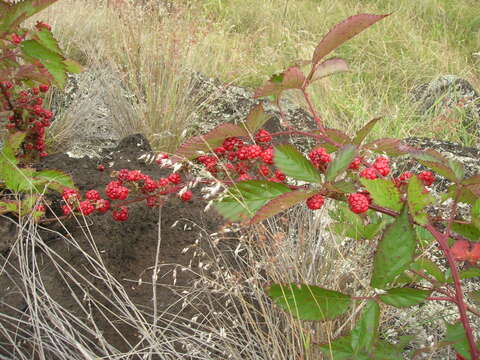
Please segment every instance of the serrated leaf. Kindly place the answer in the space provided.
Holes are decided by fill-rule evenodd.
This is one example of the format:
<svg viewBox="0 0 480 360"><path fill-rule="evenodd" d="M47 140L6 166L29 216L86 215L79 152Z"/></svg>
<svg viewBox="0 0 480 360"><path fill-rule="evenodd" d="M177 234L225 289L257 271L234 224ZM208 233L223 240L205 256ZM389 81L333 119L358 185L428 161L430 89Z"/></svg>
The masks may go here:
<svg viewBox="0 0 480 360"><path fill-rule="evenodd" d="M352 348L355 354L362 351L369 352L376 340L378 335L378 329L380 314L380 307L374 300L368 300L363 310L362 315L357 322L355 327L351 333L351 342Z"/></svg>
<svg viewBox="0 0 480 360"><path fill-rule="evenodd" d="M367 360L369 357L363 359L359 358L359 354L354 354L353 349L351 343L351 336L343 336L345 337L340 337L331 342L327 344L319 344L319 349L327 356L329 360L349 360L353 359L353 356L357 356L354 358L357 360Z"/></svg>
<svg viewBox="0 0 480 360"><path fill-rule="evenodd" d="M214 202L214 206L221 215L232 221L239 221L249 219L253 217L259 209L263 207L269 201L284 193L292 191L287 186L279 183L255 180L249 181L242 181L228 188L224 196Z"/></svg>
<svg viewBox="0 0 480 360"><path fill-rule="evenodd" d="M317 66L313 75L309 83L331 75L335 73L349 71L348 65L344 59L338 58L332 58L326 60Z"/></svg>
<svg viewBox="0 0 480 360"><path fill-rule="evenodd" d="M74 182L71 176L67 174L57 170L50 169L36 172L32 178L34 185L38 187L47 185L47 187L60 193L65 187L71 188L75 188ZM39 189L40 193L42 190L40 187Z"/></svg>
<svg viewBox="0 0 480 360"><path fill-rule="evenodd" d="M461 280L474 278L479 277L480 277L480 269L478 268L473 267L463 270L459 271L459 276ZM452 276L451 278L451 274L448 274L448 276L446 276L446 283L452 283L454 282Z"/></svg>
<svg viewBox="0 0 480 360"><path fill-rule="evenodd" d="M464 185L479 185L480 183L480 175L475 175L463 180L462 183Z"/></svg>
<svg viewBox="0 0 480 360"><path fill-rule="evenodd" d="M18 202L16 201L0 201L0 214L13 213L18 213Z"/></svg>
<svg viewBox="0 0 480 360"><path fill-rule="evenodd" d="M469 292L468 295L469 299L471 299L477 306L480 305L480 290L476 290L476 291Z"/></svg>
<svg viewBox="0 0 480 360"><path fill-rule="evenodd" d="M63 62L66 67L67 72L77 74L81 73L83 71L83 67L77 62L73 60L69 59L67 59L63 61Z"/></svg>
<svg viewBox="0 0 480 360"><path fill-rule="evenodd" d="M49 73L40 73L36 65L29 64L19 66L18 70L14 76L18 80L22 80L26 82L29 80L34 80L43 83L48 83L54 79Z"/></svg>
<svg viewBox="0 0 480 360"><path fill-rule="evenodd" d="M243 124L249 133L252 134L256 133L269 119L269 115L265 111L263 105L260 103L253 108L247 116L246 120Z"/></svg>
<svg viewBox="0 0 480 360"><path fill-rule="evenodd" d="M326 171L326 181L332 181L340 174L345 171L354 158L356 154L356 146L352 144L347 144L337 151L335 156L333 160L329 165Z"/></svg>
<svg viewBox="0 0 480 360"><path fill-rule="evenodd" d="M409 181L407 191L407 202L409 207L410 213L416 222L423 225L427 224L428 220L428 216L425 210L424 212L425 207L433 203L435 199L428 193L423 193L424 187L421 181L417 176L413 176Z"/></svg>
<svg viewBox="0 0 480 360"><path fill-rule="evenodd" d="M385 153L389 156L394 157L404 155L409 153L412 149L411 147L403 143L401 140L397 139L385 138L380 139L376 140L365 145L364 148L381 154Z"/></svg>
<svg viewBox="0 0 480 360"><path fill-rule="evenodd" d="M460 162L452 159L448 159L448 164L450 168L451 169L452 169L456 177L458 182L460 182L464 179L465 173L464 165Z"/></svg>
<svg viewBox="0 0 480 360"><path fill-rule="evenodd" d="M56 2L58 0L24 0L10 6L6 13L2 13L2 15L0 18L0 36L4 32L8 32L19 25L23 21Z"/></svg>
<svg viewBox="0 0 480 360"><path fill-rule="evenodd" d="M467 224L453 223L452 226L452 231L453 231L467 238L471 241L475 242L479 242L480 240L480 229L476 228L475 226L471 224Z"/></svg>
<svg viewBox="0 0 480 360"><path fill-rule="evenodd" d="M308 159L307 159L293 146L289 144L276 146L274 149L274 165L284 174L298 180L316 183L320 183L322 180L321 176L319 172Z"/></svg>
<svg viewBox="0 0 480 360"><path fill-rule="evenodd" d="M49 50L58 54L62 54L57 41L53 36L52 32L46 28L42 28L41 30L36 32L34 36L34 39L38 41L38 43L39 43Z"/></svg>
<svg viewBox="0 0 480 360"><path fill-rule="evenodd" d="M47 48L35 40L26 40L21 43L21 47L23 54L29 57L36 59L41 62L52 76L55 82L60 88L64 87L66 79L66 65L62 62L64 62L65 58L59 54Z"/></svg>
<svg viewBox="0 0 480 360"><path fill-rule="evenodd" d="M447 329L447 333L445 339L448 342L452 344L454 349L462 356L466 359L471 359L470 353L470 349L467 337L462 323L458 322L454 324L446 324Z"/></svg>
<svg viewBox="0 0 480 360"><path fill-rule="evenodd" d="M365 225L361 223L336 223L332 224L332 228L338 235L348 237L357 240L365 239L370 240L376 237L380 232L387 224L386 222L382 222L378 223Z"/></svg>
<svg viewBox="0 0 480 360"><path fill-rule="evenodd" d="M276 74L271 77L264 85L256 90L254 96L255 98L274 95L278 97L284 90L293 89L299 89L302 87L305 80L305 77L303 73L300 68L296 66L292 66L280 74Z"/></svg>
<svg viewBox="0 0 480 360"><path fill-rule="evenodd" d="M407 307L419 304L425 301L431 292L426 290L407 288L395 288L387 290L386 294L380 295L379 298L385 303L398 308Z"/></svg>
<svg viewBox="0 0 480 360"><path fill-rule="evenodd" d="M398 212L402 209L403 204L401 200L401 195L398 189L392 181L387 179L377 179L373 180L362 178L361 177L360 181L366 188L372 198L374 203L382 207L388 208Z"/></svg>
<svg viewBox="0 0 480 360"><path fill-rule="evenodd" d="M350 308L351 300L349 296L336 291L321 288L317 286L303 284L299 285L295 284L274 284L267 289L268 296L279 306L297 318L303 320L322 320L333 319L345 313Z"/></svg>
<svg viewBox="0 0 480 360"><path fill-rule="evenodd" d="M395 345L390 344L385 341L382 340L377 342L376 347L375 353L373 357L368 360L396 360L403 359L403 355L401 349L400 349Z"/></svg>
<svg viewBox="0 0 480 360"><path fill-rule="evenodd" d="M444 177L453 182L457 182L458 180L455 174L451 168L444 163L429 161L418 160L419 163L432 170L438 174Z"/></svg>
<svg viewBox="0 0 480 360"><path fill-rule="evenodd" d="M326 34L316 47L312 59L313 66L317 65L319 61L336 48L362 31L388 15L358 14L348 18L336 25Z"/></svg>
<svg viewBox="0 0 480 360"><path fill-rule="evenodd" d="M471 186L477 186L475 185L471 185L463 186L460 188L460 192L457 196L458 184L454 184L448 187L447 192L443 193L441 197L442 201L442 202L448 199L449 198L457 198L458 202L468 203L473 205L477 199L478 197L472 190Z"/></svg>
<svg viewBox="0 0 480 360"><path fill-rule="evenodd" d="M385 231L377 247L374 259L374 268L371 280L371 286L375 288L384 289L399 275L405 271L413 261L416 245L416 239L414 230L408 218L408 208L407 205L396 219Z"/></svg>
<svg viewBox="0 0 480 360"><path fill-rule="evenodd" d="M442 283L446 281L444 274L438 266L438 265L431 261L431 260L425 258L421 258L416 260L415 264L416 264L428 274L434 277L437 281L442 282Z"/></svg>
<svg viewBox="0 0 480 360"><path fill-rule="evenodd" d="M288 209L297 204L303 202L310 197L316 193L309 190L309 192L297 190L298 191L293 191L282 194L266 203L262 208L258 210L254 217L251 219L250 223L252 224L260 222L270 217Z"/></svg>
<svg viewBox="0 0 480 360"><path fill-rule="evenodd" d="M349 181L343 180L339 180L338 182L326 184L326 187L330 190L337 191L343 193L353 193L357 191L355 184Z"/></svg>
<svg viewBox="0 0 480 360"><path fill-rule="evenodd" d="M353 141L354 145L355 144L359 146L372 130L376 124L383 117L377 117L368 122L367 124L358 131Z"/></svg>
<svg viewBox="0 0 480 360"><path fill-rule="evenodd" d="M249 136L245 129L234 124L221 124L206 134L193 137L188 140L179 146L175 153L174 160L182 161L185 158L190 160L199 156L201 152L206 153L221 145L226 138L237 136Z"/></svg>

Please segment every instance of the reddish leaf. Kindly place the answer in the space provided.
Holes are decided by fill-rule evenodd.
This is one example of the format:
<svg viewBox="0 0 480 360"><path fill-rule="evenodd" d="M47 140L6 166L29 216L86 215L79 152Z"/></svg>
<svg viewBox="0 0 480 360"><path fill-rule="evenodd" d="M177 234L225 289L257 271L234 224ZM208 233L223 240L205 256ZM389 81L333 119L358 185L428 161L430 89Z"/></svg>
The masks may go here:
<svg viewBox="0 0 480 360"><path fill-rule="evenodd" d="M333 27L320 42L315 49L312 59L313 67L317 65L319 61L329 53L345 42L373 24L378 21L389 15L389 14L384 15L364 14L359 14L350 17Z"/></svg>
<svg viewBox="0 0 480 360"><path fill-rule="evenodd" d="M290 208L295 205L299 203L304 201L316 193L309 190L309 192L301 191L293 191L282 194L271 200L262 207L251 220L250 223L252 224L260 222L270 217Z"/></svg>
<svg viewBox="0 0 480 360"><path fill-rule="evenodd" d="M480 184L480 175L475 175L463 180L462 183L462 184L467 185L471 185Z"/></svg>
<svg viewBox="0 0 480 360"><path fill-rule="evenodd" d="M313 75L310 82L326 77L338 72L344 72L349 70L348 63L347 65L346 61L340 58L332 58L326 60L317 66Z"/></svg>
<svg viewBox="0 0 480 360"><path fill-rule="evenodd" d="M456 260L464 261L468 261L473 265L477 263L480 258L480 244L475 244L471 249L469 241L464 240L459 240L454 243L454 245L449 249Z"/></svg>
<svg viewBox="0 0 480 360"><path fill-rule="evenodd" d="M268 121L269 117L266 113L264 109L262 104L260 102L260 104L254 107L250 112L247 117L245 122L243 124L248 131L252 134L253 134L259 129Z"/></svg>
<svg viewBox="0 0 480 360"><path fill-rule="evenodd" d="M197 157L201 154L198 152L209 152L213 150L213 148L220 146L225 139L229 137L240 136L249 136L245 129L234 124L223 124L218 126L205 135L196 136L188 140L184 144L180 145L172 159L174 161L181 161L185 159L192 159Z"/></svg>
<svg viewBox="0 0 480 360"><path fill-rule="evenodd" d="M294 66L289 68L281 74L276 74L271 77L264 85L256 90L254 96L255 98L272 95L278 96L282 91L289 89L297 89L301 88L305 80L305 76L299 67Z"/></svg>
<svg viewBox="0 0 480 360"><path fill-rule="evenodd" d="M379 153L385 153L390 156L399 156L412 152L413 148L405 144L399 139L387 138L383 138L372 142L365 145L365 148Z"/></svg>
<svg viewBox="0 0 480 360"><path fill-rule="evenodd" d="M359 146L372 130L375 125L382 117L378 117L376 118L375 118L370 121L359 130L353 141L354 145L355 144Z"/></svg>

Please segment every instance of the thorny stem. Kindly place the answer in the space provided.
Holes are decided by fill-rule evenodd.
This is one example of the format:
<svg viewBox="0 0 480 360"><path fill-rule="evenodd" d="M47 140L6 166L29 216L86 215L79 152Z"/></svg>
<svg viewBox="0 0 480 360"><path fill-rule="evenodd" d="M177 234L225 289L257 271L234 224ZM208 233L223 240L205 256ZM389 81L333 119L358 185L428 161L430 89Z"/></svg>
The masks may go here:
<svg viewBox="0 0 480 360"><path fill-rule="evenodd" d="M316 111L312 103L310 96L305 89L306 88L302 88L301 90L308 105L310 113L311 113L320 130L323 134L326 134L323 124L322 120Z"/></svg>

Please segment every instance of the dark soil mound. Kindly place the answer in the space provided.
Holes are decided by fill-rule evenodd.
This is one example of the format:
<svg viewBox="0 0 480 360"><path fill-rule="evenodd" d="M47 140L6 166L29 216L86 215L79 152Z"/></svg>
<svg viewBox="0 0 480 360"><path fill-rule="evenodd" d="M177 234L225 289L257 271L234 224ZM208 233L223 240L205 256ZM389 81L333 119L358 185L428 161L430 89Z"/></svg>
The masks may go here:
<svg viewBox="0 0 480 360"><path fill-rule="evenodd" d="M181 304L181 292L188 288L196 278L195 272L198 264L190 252L184 253L184 249L194 244L202 235L215 232L223 220L215 213L204 211L206 203L195 193L194 201L186 204L177 199L168 202L161 210L161 221L159 225L159 210L147 208L143 203L131 205L129 220L123 223L113 221L110 213L87 217L88 229L83 219L69 219L62 224L52 223L38 228L38 234L49 249L39 241L35 248L33 258L21 259L20 251L6 251L1 258L0 269L4 266L6 270L0 279L0 312L4 314L0 319L11 318L2 325L8 328L17 328L14 332L20 335L17 340L31 333L27 319L31 316L32 306L28 287L22 285L17 272L21 262L29 261L25 268L39 268L42 285L49 297L69 312L81 318L86 315L75 298L91 297L90 303L103 304L108 309L111 305L112 290L94 262L88 259L80 249L64 240L74 238L84 252L101 261L110 274L124 288L125 294L139 309L146 309L145 314L147 321L153 308L152 275L160 235L158 283L156 297L157 313L165 312L189 319L200 310ZM126 137L113 151L105 153L102 162L107 169L102 173L97 170L98 160L69 158L66 154L56 154L48 157L41 163L41 168L58 169L70 174L81 191L95 189L104 194L104 187L111 179L109 169L138 169L156 179L164 175L158 166L145 164L139 157L151 149L142 134ZM104 316L106 312L92 311L92 316L107 342L114 347L111 353L128 351L132 345L138 344L138 329L115 317L115 308L111 316ZM61 258L81 275L72 273L72 282L64 277L71 272L59 272L57 268ZM3 339L0 334L0 353L14 353L11 345L12 339ZM52 198L52 208L58 208L59 201ZM52 261L51 252L58 254L58 260ZM53 348L50 359L57 358ZM28 246L16 244L16 248L28 248ZM157 354L158 358L170 358L163 354ZM168 321L166 314L161 321ZM102 298L101 292L108 298Z"/></svg>

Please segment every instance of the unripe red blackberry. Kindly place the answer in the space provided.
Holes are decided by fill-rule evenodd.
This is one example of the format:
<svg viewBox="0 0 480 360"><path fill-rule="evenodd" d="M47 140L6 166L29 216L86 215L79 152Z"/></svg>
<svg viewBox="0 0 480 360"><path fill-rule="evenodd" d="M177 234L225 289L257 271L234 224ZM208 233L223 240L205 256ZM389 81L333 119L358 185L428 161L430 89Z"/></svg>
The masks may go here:
<svg viewBox="0 0 480 360"><path fill-rule="evenodd" d="M386 176L390 173L389 160L388 158L382 156L377 158L374 163L373 166L382 176Z"/></svg>
<svg viewBox="0 0 480 360"><path fill-rule="evenodd" d="M367 196L361 193L355 193L349 195L347 200L349 207L351 211L358 214L366 212L369 208L369 200Z"/></svg>
<svg viewBox="0 0 480 360"><path fill-rule="evenodd" d="M79 210L83 215L87 216L94 212L95 211L95 207L93 206L89 200L85 200L79 203Z"/></svg>
<svg viewBox="0 0 480 360"><path fill-rule="evenodd" d="M309 155L308 155L312 163L317 167L323 164L325 164L331 161L331 156L327 153L326 149L322 147L318 147L310 151Z"/></svg>
<svg viewBox="0 0 480 360"><path fill-rule="evenodd" d="M373 168L366 168L359 173L360 177L362 177L368 179L373 180L377 178L377 174L375 169Z"/></svg>
<svg viewBox="0 0 480 360"><path fill-rule="evenodd" d="M267 164L273 164L273 148L271 147L262 152L261 157L264 163Z"/></svg>
<svg viewBox="0 0 480 360"><path fill-rule="evenodd" d="M168 180L173 184L179 184L181 181L181 176L177 173L173 173L168 176Z"/></svg>
<svg viewBox="0 0 480 360"><path fill-rule="evenodd" d="M361 164L362 160L362 158L361 157L357 157L349 164L348 169L353 170L358 170Z"/></svg>
<svg viewBox="0 0 480 360"><path fill-rule="evenodd" d="M185 201L190 201L192 197L193 194L192 193L190 190L188 190L184 192L180 195L181 200L187 202Z"/></svg>
<svg viewBox="0 0 480 360"><path fill-rule="evenodd" d="M308 208L312 210L317 210L321 208L324 204L325 201L322 195L318 194L315 195L307 199L306 203Z"/></svg>
<svg viewBox="0 0 480 360"><path fill-rule="evenodd" d="M434 183L435 179L435 177L433 173L429 171L422 171L418 176L419 179L423 182L425 186L430 186Z"/></svg>
<svg viewBox="0 0 480 360"><path fill-rule="evenodd" d="M128 220L128 207L124 206L123 206L119 208L119 209L112 212L112 218L116 221L124 221Z"/></svg>
<svg viewBox="0 0 480 360"><path fill-rule="evenodd" d="M268 131L264 129L260 129L255 136L255 141L261 143L266 143L271 141L272 139L272 137Z"/></svg>

